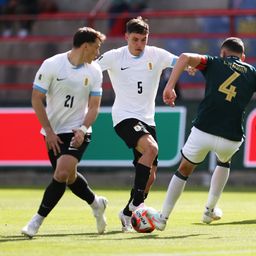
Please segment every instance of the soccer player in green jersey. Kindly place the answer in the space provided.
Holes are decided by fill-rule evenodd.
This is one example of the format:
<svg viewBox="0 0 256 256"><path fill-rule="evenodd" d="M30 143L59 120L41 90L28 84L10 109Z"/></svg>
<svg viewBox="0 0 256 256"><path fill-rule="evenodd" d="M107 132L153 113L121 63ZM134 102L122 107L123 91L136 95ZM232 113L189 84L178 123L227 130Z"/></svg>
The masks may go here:
<svg viewBox="0 0 256 256"><path fill-rule="evenodd" d="M214 152L217 157L217 165L212 176L208 197L205 210L203 214L202 221L208 224L215 220L219 220L222 215L222 211L216 206L229 176L231 157L236 153L243 142L243 121L244 111L252 96L256 89L256 69L251 65L245 63L244 45L241 39L234 37L230 37L223 41L220 51L220 57L214 57L190 53L183 53L179 58L171 74L163 93L163 99L166 104L173 106L176 96L174 87L185 67L189 65L200 70L205 78L205 95L198 108L198 112L193 124L190 135L181 151L182 155L182 159L178 169L171 179L163 205L161 213L155 216L155 222L158 230L164 230L168 219L177 201L184 189L187 180L194 170L196 166L202 162L210 151Z"/></svg>

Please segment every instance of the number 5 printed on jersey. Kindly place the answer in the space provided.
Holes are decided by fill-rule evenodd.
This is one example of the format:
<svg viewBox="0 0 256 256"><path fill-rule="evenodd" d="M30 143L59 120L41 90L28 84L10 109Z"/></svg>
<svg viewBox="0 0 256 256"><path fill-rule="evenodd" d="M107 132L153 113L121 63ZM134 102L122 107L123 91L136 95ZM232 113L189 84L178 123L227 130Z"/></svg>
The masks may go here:
<svg viewBox="0 0 256 256"><path fill-rule="evenodd" d="M143 90L141 89L143 89L142 85L142 81L138 81L138 94L142 94Z"/></svg>

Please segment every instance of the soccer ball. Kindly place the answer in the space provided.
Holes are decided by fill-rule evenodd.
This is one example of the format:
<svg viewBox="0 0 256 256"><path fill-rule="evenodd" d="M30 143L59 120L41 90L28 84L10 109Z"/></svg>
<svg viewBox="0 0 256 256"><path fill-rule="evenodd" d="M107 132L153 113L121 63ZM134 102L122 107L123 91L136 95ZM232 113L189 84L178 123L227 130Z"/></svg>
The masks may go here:
<svg viewBox="0 0 256 256"><path fill-rule="evenodd" d="M154 209L150 207L147 207L143 206L145 207L140 207L137 209L132 213L131 222L132 225L135 230L140 233L150 233L155 230L155 226L152 219L151 218L153 215L157 213L158 212Z"/></svg>

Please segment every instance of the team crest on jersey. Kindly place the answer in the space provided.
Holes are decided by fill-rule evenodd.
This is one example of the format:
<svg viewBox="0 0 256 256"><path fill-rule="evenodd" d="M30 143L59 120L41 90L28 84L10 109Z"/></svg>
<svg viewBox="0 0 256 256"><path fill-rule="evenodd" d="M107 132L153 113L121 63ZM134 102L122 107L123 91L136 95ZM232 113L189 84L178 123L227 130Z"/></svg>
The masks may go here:
<svg viewBox="0 0 256 256"><path fill-rule="evenodd" d="M87 86L89 82L89 79L86 77L84 81L84 86Z"/></svg>
<svg viewBox="0 0 256 256"><path fill-rule="evenodd" d="M41 80L42 78L42 74L39 74L38 80Z"/></svg>
<svg viewBox="0 0 256 256"><path fill-rule="evenodd" d="M148 65L148 69L151 70L153 69L153 65L152 62L149 62Z"/></svg>

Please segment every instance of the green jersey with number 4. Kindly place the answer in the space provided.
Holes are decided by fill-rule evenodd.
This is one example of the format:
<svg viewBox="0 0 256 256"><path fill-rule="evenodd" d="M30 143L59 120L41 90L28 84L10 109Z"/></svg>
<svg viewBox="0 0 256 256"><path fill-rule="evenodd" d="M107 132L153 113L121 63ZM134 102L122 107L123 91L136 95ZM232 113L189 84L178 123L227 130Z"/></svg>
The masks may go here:
<svg viewBox="0 0 256 256"><path fill-rule="evenodd" d="M197 116L193 122L194 126L205 132L235 141L241 141L243 134L243 121L245 109L256 89L256 70L253 66L241 61L238 57L232 56L224 58L207 56L204 56L197 68L200 69L206 80L205 96L199 105Z"/></svg>

